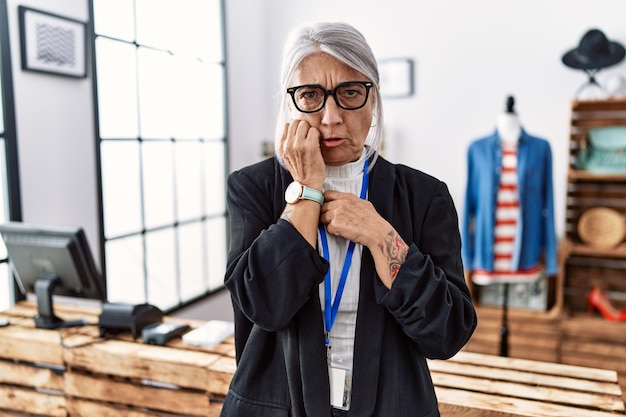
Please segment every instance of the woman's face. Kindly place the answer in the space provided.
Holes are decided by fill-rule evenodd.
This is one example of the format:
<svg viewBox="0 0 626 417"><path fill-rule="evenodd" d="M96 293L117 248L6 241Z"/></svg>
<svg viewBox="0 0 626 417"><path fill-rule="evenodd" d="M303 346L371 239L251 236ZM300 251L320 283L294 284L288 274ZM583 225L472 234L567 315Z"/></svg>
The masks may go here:
<svg viewBox="0 0 626 417"><path fill-rule="evenodd" d="M347 110L339 108L332 94L328 96L325 105L320 111L313 113L301 113L290 100L291 118L304 120L317 129L321 132L320 147L325 164L331 166L339 166L356 160L361 156L366 138L372 123L372 113L375 102L375 89L371 88L365 106L355 110ZM291 83L293 87L304 85L319 85L326 90L330 90L342 83L352 81L370 81L365 76L334 58L324 53L318 53L304 59L295 73Z"/></svg>

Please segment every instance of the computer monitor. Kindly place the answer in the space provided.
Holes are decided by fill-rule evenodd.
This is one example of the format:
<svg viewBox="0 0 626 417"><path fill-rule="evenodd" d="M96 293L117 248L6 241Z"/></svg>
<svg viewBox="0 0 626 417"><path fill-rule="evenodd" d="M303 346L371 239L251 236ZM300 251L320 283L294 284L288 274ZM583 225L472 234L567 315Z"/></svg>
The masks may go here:
<svg viewBox="0 0 626 417"><path fill-rule="evenodd" d="M86 324L85 320L64 321L55 315L52 296L58 295L91 299L102 301L106 299L103 278L97 269L83 229L78 227L38 225L15 222L0 224L0 232L7 249L9 261L17 283L23 293L35 293L39 313L35 320L36 327L50 329L54 328L78 326Z"/></svg>

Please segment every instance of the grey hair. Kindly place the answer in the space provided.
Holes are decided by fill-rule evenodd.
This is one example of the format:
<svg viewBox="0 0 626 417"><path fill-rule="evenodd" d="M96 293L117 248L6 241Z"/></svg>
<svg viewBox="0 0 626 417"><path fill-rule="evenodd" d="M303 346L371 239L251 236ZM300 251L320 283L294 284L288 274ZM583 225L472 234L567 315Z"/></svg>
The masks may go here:
<svg viewBox="0 0 626 417"><path fill-rule="evenodd" d="M319 52L323 52L337 59L367 77L374 85L373 89L376 95L373 119L373 125L370 129L365 142L368 158L374 156L369 169L373 166L382 146L383 136L383 109L379 91L379 75L377 62L372 51L365 38L357 29L346 23L315 23L302 25L293 29L288 36L284 46L279 97L281 97L276 124L275 137L275 154L280 164L284 166L284 162L279 152L279 146L285 122L289 120L289 103L290 97L286 92L294 74L303 60L308 56Z"/></svg>

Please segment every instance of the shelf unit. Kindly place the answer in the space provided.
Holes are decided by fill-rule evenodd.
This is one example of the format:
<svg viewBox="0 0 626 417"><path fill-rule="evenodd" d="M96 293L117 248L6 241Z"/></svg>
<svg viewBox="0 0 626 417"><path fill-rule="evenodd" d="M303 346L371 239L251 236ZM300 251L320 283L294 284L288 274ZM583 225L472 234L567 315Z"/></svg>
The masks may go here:
<svg viewBox="0 0 626 417"><path fill-rule="evenodd" d="M566 191L565 233L558 246L559 270L556 279L552 280L550 303L547 311L509 310L510 346L509 357L546 360L574 365L591 366L619 371L621 379L626 380L626 322L609 321L598 315L590 316L588 310L588 293L595 286L602 288L618 308L626 308L626 242L611 248L600 248L585 244L578 233L578 223L585 210L594 207L609 207L626 216L626 174L597 174L576 169L576 162L579 151L589 145L588 136L590 128L608 126L626 126L626 99L594 101L573 101L571 109L571 124L569 138L569 166ZM498 354L499 334L502 312L496 307L485 307L477 304L478 327L464 350L485 353ZM478 289L467 280L475 298Z"/></svg>
<svg viewBox="0 0 626 417"><path fill-rule="evenodd" d="M569 317L575 317L588 312L588 294L592 287L598 286L608 293L618 306L620 302L626 307L626 243L622 243L613 248L599 248L584 243L578 233L578 223L585 210L596 207L606 207L618 211L622 216L626 216L626 174L596 174L576 169L575 161L581 149L590 146L588 136L590 128L617 126L626 126L626 100L611 99L598 101L576 101L572 102L569 148L569 168L568 172L565 221L565 235L560 245L560 273L562 277L565 313Z"/></svg>
<svg viewBox="0 0 626 417"><path fill-rule="evenodd" d="M559 246L560 280L563 284L563 316L561 326L560 361L572 365L595 365L599 367L615 369L622 375L626 375L626 323L609 321L597 315L589 316L588 294L594 286L598 286L608 295L615 306L619 308L626 307L626 242L611 248L599 248L585 243L578 234L578 223L585 210L596 207L608 207L626 217L626 174L598 174L576 169L577 154L584 148L589 146L589 132L593 127L626 126L626 99L611 99L598 101L576 101L572 102L565 221L565 234Z"/></svg>

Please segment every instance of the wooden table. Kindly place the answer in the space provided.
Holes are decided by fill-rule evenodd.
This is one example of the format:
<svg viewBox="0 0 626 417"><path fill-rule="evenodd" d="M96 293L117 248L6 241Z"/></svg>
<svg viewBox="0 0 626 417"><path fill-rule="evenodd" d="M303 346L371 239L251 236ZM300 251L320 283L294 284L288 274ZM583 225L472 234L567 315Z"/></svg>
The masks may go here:
<svg viewBox="0 0 626 417"><path fill-rule="evenodd" d="M465 416L498 417L512 416L543 417L559 416L566 417L604 417L622 415L626 413L621 389L618 382L617 372L608 370L521 359L516 359L462 351L448 361L428 361L439 401L442 416Z"/></svg>
<svg viewBox="0 0 626 417"><path fill-rule="evenodd" d="M54 330L35 329L32 318L36 312L35 304L23 302L0 314L0 318L9 318L12 325L0 328L0 417L12 417L25 415L107 417L217 416L235 368L233 337L210 349L188 346L177 339L162 347L144 344L128 335L101 338L97 326L99 310L55 305L56 313L63 319L87 318L94 326ZM615 371L509 358L460 351L452 360L429 362L440 405L441 414L445 417L471 416L490 417L521 416L608 417L626 414ZM165 320L183 321L195 328L205 322L169 318Z"/></svg>
<svg viewBox="0 0 626 417"><path fill-rule="evenodd" d="M218 416L221 409L221 399L225 396L235 368L233 337L210 349L184 345L180 339L173 340L166 346L149 345L133 339L129 332L112 337L101 338L97 327L99 310L54 305L57 315L66 320L84 318L95 325L67 329L47 330L35 328L32 318L36 312L35 304L24 302L0 314L0 317L10 318L12 325L0 329L0 417L29 414L50 416L121 417L146 417L183 415L188 416ZM168 318L165 319L179 321L196 327L205 322Z"/></svg>

